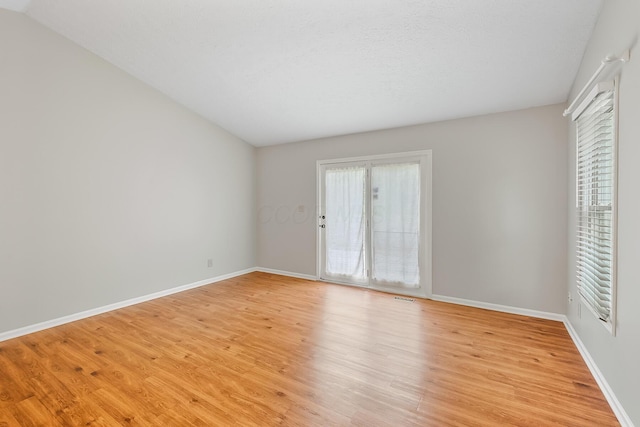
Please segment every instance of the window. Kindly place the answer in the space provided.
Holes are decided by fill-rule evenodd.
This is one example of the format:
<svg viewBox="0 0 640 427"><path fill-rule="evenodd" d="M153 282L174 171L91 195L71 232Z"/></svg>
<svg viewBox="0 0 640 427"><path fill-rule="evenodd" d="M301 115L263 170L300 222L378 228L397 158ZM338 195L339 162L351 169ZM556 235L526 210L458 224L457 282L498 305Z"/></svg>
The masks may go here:
<svg viewBox="0 0 640 427"><path fill-rule="evenodd" d="M582 301L602 322L613 334L615 323L615 258L616 226L615 222L616 200L616 162L617 156L616 139L615 92L614 81L597 84L573 116L576 126L577 141L576 160L576 236L577 286Z"/></svg>

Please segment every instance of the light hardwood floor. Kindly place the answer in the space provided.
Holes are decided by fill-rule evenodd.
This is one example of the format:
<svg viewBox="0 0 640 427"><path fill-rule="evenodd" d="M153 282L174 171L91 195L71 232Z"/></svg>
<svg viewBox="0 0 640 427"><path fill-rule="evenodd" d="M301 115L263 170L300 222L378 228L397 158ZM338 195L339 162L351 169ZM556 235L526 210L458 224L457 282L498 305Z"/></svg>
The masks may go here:
<svg viewBox="0 0 640 427"><path fill-rule="evenodd" d="M345 425L370 426L616 426L618 422L561 323L424 300L402 301L389 294L262 273L243 276L0 343L0 426L273 426L322 426Z"/></svg>

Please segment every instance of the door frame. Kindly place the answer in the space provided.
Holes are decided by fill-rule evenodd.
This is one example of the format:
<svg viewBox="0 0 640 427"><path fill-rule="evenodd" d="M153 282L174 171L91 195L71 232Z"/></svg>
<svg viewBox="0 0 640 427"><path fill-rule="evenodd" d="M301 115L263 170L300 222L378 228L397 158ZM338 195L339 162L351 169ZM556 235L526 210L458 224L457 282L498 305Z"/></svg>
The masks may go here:
<svg viewBox="0 0 640 427"><path fill-rule="evenodd" d="M316 161L316 198L317 202L316 217L316 280L342 284L393 293L413 296L423 298L431 298L432 292L432 150L426 150L344 158L320 160ZM339 281L334 279L327 279L322 277L324 252L320 218L323 207L323 193L322 170L328 165L344 163L383 163L396 160L400 162L404 160L413 161L420 159L421 173L421 185L420 192L421 216L420 220L421 230L421 236L419 256L420 282L420 288L415 290L381 286L371 286L370 276L366 285ZM367 216L370 211L370 177L367 172L366 182L367 190ZM365 238L366 244L370 246L370 237L371 227L368 223ZM371 260L367 260L369 270ZM369 222L369 218L365 219Z"/></svg>

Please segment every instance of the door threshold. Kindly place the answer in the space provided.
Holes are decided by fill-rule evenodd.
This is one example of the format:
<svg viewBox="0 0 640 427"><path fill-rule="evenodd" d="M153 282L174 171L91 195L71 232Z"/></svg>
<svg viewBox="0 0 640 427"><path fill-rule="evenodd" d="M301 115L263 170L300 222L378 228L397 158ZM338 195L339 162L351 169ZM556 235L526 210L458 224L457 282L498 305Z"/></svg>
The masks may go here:
<svg viewBox="0 0 640 427"><path fill-rule="evenodd" d="M352 287L394 295L408 296L409 297L424 299L431 299L431 297L423 294L415 293L409 291L405 291L391 288L377 288L365 285L339 281L331 279L327 279L319 277L317 281L333 284L345 286Z"/></svg>

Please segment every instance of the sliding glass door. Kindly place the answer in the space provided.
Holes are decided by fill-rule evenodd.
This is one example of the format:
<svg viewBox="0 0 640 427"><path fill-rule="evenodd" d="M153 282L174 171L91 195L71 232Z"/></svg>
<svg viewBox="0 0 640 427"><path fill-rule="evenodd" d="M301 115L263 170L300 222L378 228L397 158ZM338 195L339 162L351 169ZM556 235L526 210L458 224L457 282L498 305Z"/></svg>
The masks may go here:
<svg viewBox="0 0 640 427"><path fill-rule="evenodd" d="M319 270L321 280L334 281L418 296L430 296L430 290L430 152L422 152L417 155L405 155L389 157L373 157L360 160L347 159L336 161L319 162Z"/></svg>

